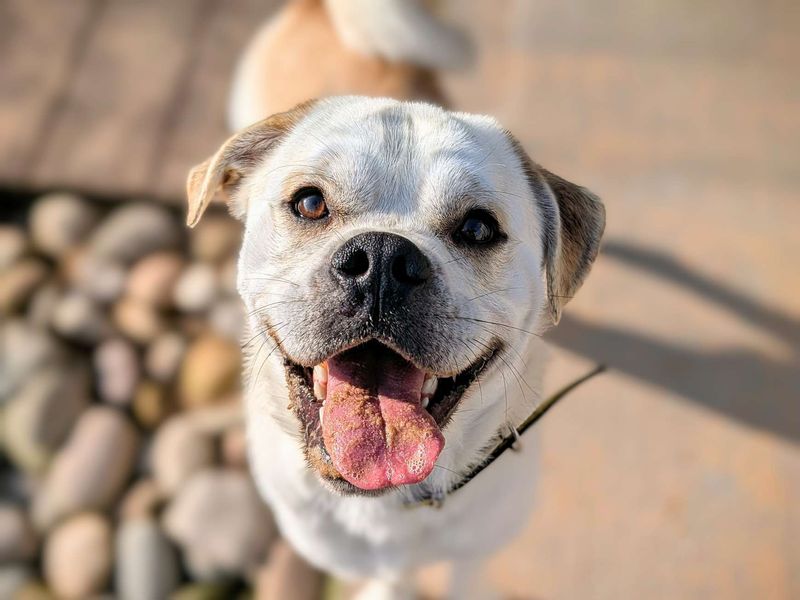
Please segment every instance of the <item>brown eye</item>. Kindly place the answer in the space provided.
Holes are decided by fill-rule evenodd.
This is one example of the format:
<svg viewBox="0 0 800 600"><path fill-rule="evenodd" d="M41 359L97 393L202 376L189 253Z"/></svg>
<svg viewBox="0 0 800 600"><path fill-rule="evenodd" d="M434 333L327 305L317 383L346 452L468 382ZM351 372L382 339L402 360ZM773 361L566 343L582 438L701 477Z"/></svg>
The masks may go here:
<svg viewBox="0 0 800 600"><path fill-rule="evenodd" d="M310 220L318 220L324 218L328 215L328 211L327 206L321 191L316 188L305 188L296 193L293 198L292 205L295 214L302 218Z"/></svg>
<svg viewBox="0 0 800 600"><path fill-rule="evenodd" d="M473 210L467 214L459 227L454 234L456 241L469 245L483 245L488 244L494 240L498 235L498 226L497 222L491 214L486 211L480 210Z"/></svg>

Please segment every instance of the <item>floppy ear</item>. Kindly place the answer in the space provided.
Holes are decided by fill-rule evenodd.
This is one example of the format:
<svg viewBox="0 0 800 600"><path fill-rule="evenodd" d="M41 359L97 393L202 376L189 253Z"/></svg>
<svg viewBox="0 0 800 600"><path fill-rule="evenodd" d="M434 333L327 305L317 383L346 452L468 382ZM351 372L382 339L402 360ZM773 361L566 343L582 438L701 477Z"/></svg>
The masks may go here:
<svg viewBox="0 0 800 600"><path fill-rule="evenodd" d="M301 104L289 111L271 116L244 129L227 140L213 156L190 170L187 180L188 212L187 217L187 225L192 228L197 224L211 201L218 192L222 192L233 215L241 220L246 212L246 200L236 198L235 193L240 183L264 157L308 112L316 101L312 100Z"/></svg>
<svg viewBox="0 0 800 600"><path fill-rule="evenodd" d="M605 208L600 199L587 189L566 180L550 172L533 162L516 139L512 137L512 144L521 161L543 219L544 266L546 275L548 300L553 323L558 323L564 306L575 294L588 274L598 252L605 225Z"/></svg>

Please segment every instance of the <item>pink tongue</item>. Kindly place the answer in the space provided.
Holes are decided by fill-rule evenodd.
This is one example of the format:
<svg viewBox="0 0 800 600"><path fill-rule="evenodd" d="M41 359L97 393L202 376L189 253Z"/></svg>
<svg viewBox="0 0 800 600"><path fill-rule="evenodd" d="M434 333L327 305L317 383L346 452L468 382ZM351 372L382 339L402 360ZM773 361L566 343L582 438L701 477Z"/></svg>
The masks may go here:
<svg viewBox="0 0 800 600"><path fill-rule="evenodd" d="M337 470L348 481L361 489L372 490L394 485L419 483L429 475L444 444L444 437L432 417L420 404L420 394L425 374L398 356L381 351L373 352L356 350L328 360L328 380L322 427L325 445Z"/></svg>

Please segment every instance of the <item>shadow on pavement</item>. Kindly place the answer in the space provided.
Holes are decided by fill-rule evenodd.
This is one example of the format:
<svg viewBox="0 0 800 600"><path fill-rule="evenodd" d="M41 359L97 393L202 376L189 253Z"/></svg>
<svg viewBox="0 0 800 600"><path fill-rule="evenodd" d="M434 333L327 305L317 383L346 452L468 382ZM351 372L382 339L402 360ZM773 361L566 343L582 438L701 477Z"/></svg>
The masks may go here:
<svg viewBox="0 0 800 600"><path fill-rule="evenodd" d="M702 351L653 339L631 330L597 324L567 314L547 338L557 345L679 394L738 421L776 434L795 442L800 442L800 359L796 356L785 362L769 358L745 348L714 352ZM605 247L604 255L670 280L678 285L689 289L797 348L800 340L800 323L692 271L667 255L650 249L611 240Z"/></svg>

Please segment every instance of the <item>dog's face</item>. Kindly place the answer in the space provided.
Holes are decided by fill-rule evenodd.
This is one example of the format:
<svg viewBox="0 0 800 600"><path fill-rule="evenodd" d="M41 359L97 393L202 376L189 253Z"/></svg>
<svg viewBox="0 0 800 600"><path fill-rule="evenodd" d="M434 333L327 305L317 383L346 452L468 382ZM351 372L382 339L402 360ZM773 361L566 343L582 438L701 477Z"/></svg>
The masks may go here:
<svg viewBox="0 0 800 600"><path fill-rule="evenodd" d="M230 139L216 155L195 169L189 178L190 224L194 224L217 189L227 192L233 212L247 224L239 263L239 284L253 336L270 341L251 356L251 371L275 352L283 359L291 404L310 464L328 481L339 482L343 491L374 490L423 481L432 470L447 437L447 425L463 397L509 352L556 320L564 303L577 290L596 254L604 222L603 206L588 192L553 175L531 162L512 137L489 118L447 112L429 105L363 98L337 98L311 103L259 123Z"/></svg>

